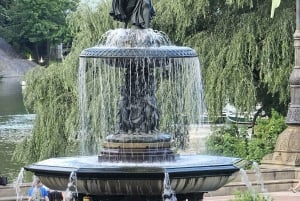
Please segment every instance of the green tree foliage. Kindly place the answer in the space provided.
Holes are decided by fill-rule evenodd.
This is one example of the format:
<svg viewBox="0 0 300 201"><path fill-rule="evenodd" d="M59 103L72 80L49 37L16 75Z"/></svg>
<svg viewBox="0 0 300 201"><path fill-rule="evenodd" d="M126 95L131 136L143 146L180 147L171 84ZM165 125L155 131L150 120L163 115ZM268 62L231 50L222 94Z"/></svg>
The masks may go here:
<svg viewBox="0 0 300 201"><path fill-rule="evenodd" d="M66 22L66 16L71 12L77 7L78 0L57 0L53 1L43 0L14 0L11 4L8 14L10 18L10 22L8 23L7 28L16 34L12 41L14 45L18 44L21 48L34 50L37 57L39 57L43 48L48 51L44 52L48 57L49 50L48 50L51 44L59 43L69 38L68 33Z"/></svg>
<svg viewBox="0 0 300 201"><path fill-rule="evenodd" d="M272 113L272 118L268 119L258 119L257 125L254 128L254 137L253 135L251 141L249 144L249 154L247 158L258 162L266 155L272 153L275 147L276 142L279 135L283 130L287 127L284 121L284 117L282 116L277 112L273 110Z"/></svg>
<svg viewBox="0 0 300 201"><path fill-rule="evenodd" d="M156 16L152 24L154 29L165 31L174 43L180 45L187 45L197 50L201 63L206 95L206 101L209 113L213 115L219 113L228 101L242 110L252 110L256 103L261 102L265 111L269 112L268 106L272 105L283 114L287 109L279 104L286 105L289 101L289 95L288 78L293 64L293 42L295 1L289 0L282 2L273 19L270 18L271 0L262 0L258 1L248 0L176 0L170 1L162 0L153 2L156 10ZM95 45L100 40L103 33L110 29L124 26L114 21L108 14L110 7L111 1L100 1L96 8L81 7L75 12L70 14L68 18L68 24L74 39L71 52L63 63L59 65L55 64L46 69L37 69L29 73L27 77L28 85L25 98L26 104L32 108L37 117L32 137L28 138L19 148L15 155L20 159L25 158L34 161L59 155L69 155L76 151L78 122L77 111L78 104L77 79L78 57L81 51L86 48ZM236 131L232 137L240 139L244 136ZM37 37L27 34L27 38L37 42ZM43 23L37 22L37 26L44 27ZM28 11L30 16L35 19L35 15ZM234 144L235 140L231 138L228 133L228 137ZM44 31L35 31L43 35ZM35 0L42 2L46 3L46 0ZM64 144L60 148L56 144ZM246 145L241 143L240 148ZM27 13L23 13L25 19ZM48 138L54 141L49 142ZM24 35L24 31L19 31ZM24 30L28 30L25 26Z"/></svg>
<svg viewBox="0 0 300 201"><path fill-rule="evenodd" d="M27 84L24 96L26 108L31 109L36 115L35 125L33 131L33 135L25 139L17 148L14 155L14 159L22 161L36 161L55 156L65 156L79 153L78 144L78 135L77 131L78 127L78 90L77 85L78 57L81 51L86 48L95 45L100 39L103 33L109 29L115 22L107 16L107 11L110 5L106 3L101 6L99 10L95 12L90 7L81 7L68 18L70 29L77 35L74 39L74 44L70 53L62 64L53 64L46 68L35 68L26 75Z"/></svg>
<svg viewBox="0 0 300 201"><path fill-rule="evenodd" d="M2 0L4 1L0 1L0 37L7 39L9 42L14 34L12 31L7 28L7 26L10 20L10 18L8 14L11 4L13 0Z"/></svg>
<svg viewBox="0 0 300 201"><path fill-rule="evenodd" d="M293 64L293 38L295 19L295 2L291 0L285 1L276 12L278 12L272 20L270 16L271 1L267 0L261 1L245 1L241 0L229 1L188 0L183 3L175 0L172 4L165 1L161 1L156 4L157 16L155 24L159 29L165 31L171 38L176 43L187 45L196 49L199 55L201 61L206 93L206 100L209 113L213 115L219 114L227 102L231 103L242 110L251 111L257 102L262 103L265 111L270 115L272 107L284 114L286 111L286 106L289 101L289 93L288 80Z"/></svg>
<svg viewBox="0 0 300 201"><path fill-rule="evenodd" d="M227 126L223 126L220 128L216 127L213 132L206 140L206 144L207 152L210 154L216 155L231 156L236 157L247 158L248 152L248 140L247 136L248 136L246 128L238 128L237 125L231 125Z"/></svg>
<svg viewBox="0 0 300 201"><path fill-rule="evenodd" d="M258 119L257 124L254 128L254 135L250 136L248 135L247 128L239 128L234 124L228 127L228 125L220 128L216 128L210 136L206 139L206 145L208 153L218 155L231 156L244 158L253 161L260 162L263 157L273 151L279 134L287 127L284 121L284 117L274 110L273 109L271 118L265 119L262 118Z"/></svg>

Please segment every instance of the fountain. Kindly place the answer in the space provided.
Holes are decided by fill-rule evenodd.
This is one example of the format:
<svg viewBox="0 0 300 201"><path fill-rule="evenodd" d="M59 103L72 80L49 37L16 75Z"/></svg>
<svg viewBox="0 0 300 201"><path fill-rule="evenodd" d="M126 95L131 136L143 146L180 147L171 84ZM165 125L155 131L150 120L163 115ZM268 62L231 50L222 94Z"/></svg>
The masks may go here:
<svg viewBox="0 0 300 201"><path fill-rule="evenodd" d="M238 158L198 155L188 155L178 154L173 146L173 142L184 132L188 123L199 123L202 110L201 101L203 97L201 93L201 83L199 62L195 51L188 47L180 47L172 45L166 35L162 33L149 28L150 21L155 12L150 0L139 1L133 0L125 1L113 0L111 15L116 19L125 23L125 28L108 31L97 46L83 50L80 56L79 76L80 112L80 128L79 137L82 141L82 154L89 142L90 125L94 122L93 117L87 111L96 110L98 115L96 121L106 122L103 133L108 133L105 137L98 156L85 156L52 158L29 165L25 169L37 175L48 188L58 190L65 190L69 182L69 176L76 173L76 193L79 197L88 196L96 200L172 200L182 200L197 201L202 200L205 192L214 191L226 184L234 173L238 172L244 161ZM93 96L86 91L97 92L98 96ZM171 131L177 132L178 135L167 134ZM127 29L128 24L134 25L131 29ZM111 112L101 114L107 109ZM86 79L92 76L92 80Z"/></svg>

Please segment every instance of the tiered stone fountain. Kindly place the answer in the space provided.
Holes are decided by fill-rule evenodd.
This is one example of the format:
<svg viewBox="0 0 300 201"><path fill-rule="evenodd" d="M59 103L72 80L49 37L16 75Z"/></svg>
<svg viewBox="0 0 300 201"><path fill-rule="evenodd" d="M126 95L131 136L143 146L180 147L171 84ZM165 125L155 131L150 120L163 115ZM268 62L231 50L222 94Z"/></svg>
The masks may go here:
<svg viewBox="0 0 300 201"><path fill-rule="evenodd" d="M115 114L118 118L115 128L106 136L100 152L98 156L85 156L58 158L53 158L29 165L26 169L39 176L44 184L52 189L65 190L69 180L69 175L76 173L76 191L80 196L89 195L95 200L151 200L174 199L175 192L178 200L198 201L202 199L205 192L214 191L226 184L232 175L239 170L243 160L236 158L198 155L178 155L172 146L173 134L162 133L159 129L160 111L163 101L159 102L156 93L159 79L161 86L165 77L171 80L172 73L179 73L185 69L196 68L190 75L195 75L199 70L197 55L195 51L188 47L172 46L165 35L148 28L154 11L150 0L140 1L132 0L126 1L114 0L111 15L116 19L134 26L130 29L121 29L109 31L105 36L105 43L94 47L83 50L80 56L80 65L79 76L83 83L89 82L85 79L85 72L91 70L92 74L101 76L101 69L111 69L118 72L119 81L113 76L116 87L119 91L118 100L113 100L117 105ZM199 84L193 85L193 94L198 94ZM86 112L82 111L81 121L87 122ZM81 100L85 108L87 99L85 94ZM80 94L84 94L87 86L83 86ZM82 139L88 130L84 125L83 134ZM182 82L188 89L190 84ZM181 79L179 74L174 80ZM196 102L194 108L198 108L198 103ZM178 103L173 105L178 108Z"/></svg>

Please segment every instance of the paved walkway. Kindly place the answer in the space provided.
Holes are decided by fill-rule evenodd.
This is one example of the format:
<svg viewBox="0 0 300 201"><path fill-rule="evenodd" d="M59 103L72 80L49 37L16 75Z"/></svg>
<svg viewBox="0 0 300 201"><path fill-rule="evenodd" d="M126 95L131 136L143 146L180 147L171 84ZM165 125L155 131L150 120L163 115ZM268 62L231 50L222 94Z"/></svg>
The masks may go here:
<svg viewBox="0 0 300 201"><path fill-rule="evenodd" d="M268 194L275 200L272 201L300 201L300 192L296 193L292 193L291 191L286 191L282 192L273 192ZM209 197L209 194L206 194L203 200L204 201L228 201L234 198L234 196L217 196Z"/></svg>

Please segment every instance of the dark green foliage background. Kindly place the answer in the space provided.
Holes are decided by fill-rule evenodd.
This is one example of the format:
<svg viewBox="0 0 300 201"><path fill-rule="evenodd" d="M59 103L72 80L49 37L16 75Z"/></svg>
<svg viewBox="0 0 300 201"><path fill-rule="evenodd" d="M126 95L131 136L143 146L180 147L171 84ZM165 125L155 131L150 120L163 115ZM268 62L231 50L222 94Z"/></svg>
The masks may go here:
<svg viewBox="0 0 300 201"><path fill-rule="evenodd" d="M28 57L26 54L30 54L34 59L38 60L41 56L49 58L50 46L55 46L61 43L66 43L70 41L72 37L70 34L66 21L68 14L75 10L78 4L79 0L59 0L54 1L44 0L0 0L0 37L4 38L8 42L17 50L22 54Z"/></svg>

